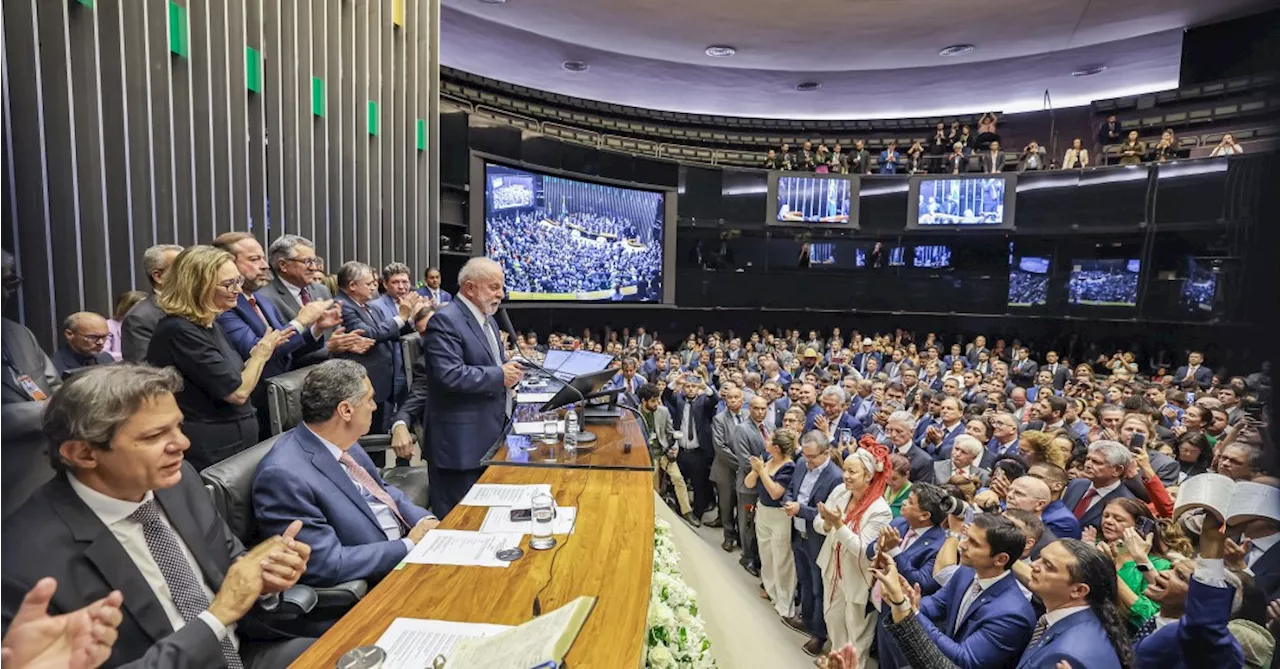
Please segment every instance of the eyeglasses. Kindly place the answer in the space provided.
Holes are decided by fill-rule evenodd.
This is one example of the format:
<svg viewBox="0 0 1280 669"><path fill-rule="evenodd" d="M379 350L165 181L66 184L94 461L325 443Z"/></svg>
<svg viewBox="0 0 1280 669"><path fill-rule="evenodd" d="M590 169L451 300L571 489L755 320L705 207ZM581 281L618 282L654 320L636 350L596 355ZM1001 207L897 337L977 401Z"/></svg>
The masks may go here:
<svg viewBox="0 0 1280 669"><path fill-rule="evenodd" d="M233 291L238 290L243 286L245 281L243 276L230 280L224 281L219 283L218 286L228 291Z"/></svg>
<svg viewBox="0 0 1280 669"><path fill-rule="evenodd" d="M320 259L315 257L303 259L295 258L287 258L286 261L299 263L309 268L315 268L320 266Z"/></svg>
<svg viewBox="0 0 1280 669"><path fill-rule="evenodd" d="M97 335L78 333L77 331L76 335L93 343L100 343L104 342L109 338L110 334L103 334Z"/></svg>

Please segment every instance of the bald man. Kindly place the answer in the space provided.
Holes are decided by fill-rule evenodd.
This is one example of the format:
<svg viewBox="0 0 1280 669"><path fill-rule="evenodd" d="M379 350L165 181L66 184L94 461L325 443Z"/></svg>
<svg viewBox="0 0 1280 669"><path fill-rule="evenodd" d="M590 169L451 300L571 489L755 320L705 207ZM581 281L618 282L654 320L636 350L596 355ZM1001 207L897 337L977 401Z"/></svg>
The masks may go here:
<svg viewBox="0 0 1280 669"><path fill-rule="evenodd" d="M1007 508L1014 508L1033 513L1042 518L1043 510L1052 502L1052 495L1048 484L1040 479L1029 475L1017 478L1010 485L1006 497ZM1039 540L1032 548L1031 559L1037 559L1042 548L1059 538L1051 529L1046 526Z"/></svg>
<svg viewBox="0 0 1280 669"><path fill-rule="evenodd" d="M64 342L51 358L60 377L64 379L76 371L88 367L113 364L115 359L103 350L109 331L106 319L98 314L90 312L78 312L70 315L63 321Z"/></svg>

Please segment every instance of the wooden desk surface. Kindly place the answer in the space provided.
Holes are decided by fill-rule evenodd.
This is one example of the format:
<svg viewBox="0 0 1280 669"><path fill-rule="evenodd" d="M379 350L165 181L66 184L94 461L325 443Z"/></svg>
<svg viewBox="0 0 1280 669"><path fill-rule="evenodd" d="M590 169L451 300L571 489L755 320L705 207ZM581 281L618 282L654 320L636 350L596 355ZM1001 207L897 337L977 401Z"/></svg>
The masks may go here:
<svg viewBox="0 0 1280 669"><path fill-rule="evenodd" d="M590 423L584 425L583 429L596 435L598 439L590 445L570 453L564 449L563 437L554 445L542 444L538 435L530 435L530 442L534 450L511 452L503 439L491 453L489 465L539 467L571 467L631 469L652 471L652 464L644 434L635 415L624 411L622 418L613 425ZM632 447L630 453L626 452L626 446L629 442Z"/></svg>
<svg viewBox="0 0 1280 669"><path fill-rule="evenodd" d="M599 601L565 660L573 668L628 669L642 666L653 557L654 510L651 472L605 469L491 466L480 480L485 483L550 483L558 505L578 507L575 531L547 552L530 550L527 535L521 545L526 555L506 569L408 564L390 574L291 666L304 668L331 669L342 654L355 647L374 643L396 617L517 625L532 618L532 603L539 590L543 612L549 612L581 595L597 596ZM488 509L483 507L458 506L440 526L447 529L478 530ZM614 428L598 427L602 438L619 436L606 434Z"/></svg>

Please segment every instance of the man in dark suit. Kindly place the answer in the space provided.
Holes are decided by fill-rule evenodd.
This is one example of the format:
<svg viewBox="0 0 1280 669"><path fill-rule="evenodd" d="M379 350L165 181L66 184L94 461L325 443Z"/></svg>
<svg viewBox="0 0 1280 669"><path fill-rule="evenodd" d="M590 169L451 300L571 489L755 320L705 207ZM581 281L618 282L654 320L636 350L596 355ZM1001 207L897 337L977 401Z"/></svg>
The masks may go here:
<svg viewBox="0 0 1280 669"><path fill-rule="evenodd" d="M1044 548L1032 569L1028 587L1045 606L1046 612L1036 623L1036 630L1018 662L1017 669L1038 669L1057 666L1062 660L1072 667L1086 667L1090 669L1120 669L1121 665L1115 647L1129 643L1118 614L1113 608L1106 619L1112 621L1110 629L1097 612L1102 608L1115 606L1116 579L1113 561L1091 545L1073 539L1060 539Z"/></svg>
<svg viewBox="0 0 1280 669"><path fill-rule="evenodd" d="M481 459L503 433L509 414L509 392L524 375L519 362L506 360L498 334L499 329L494 317L503 297L504 272L499 264L488 258L471 258L459 273L460 290L455 299L436 312L427 326L423 341L423 352L430 389L426 404L427 415L425 459L429 462L431 508L437 517L444 518L483 474Z"/></svg>
<svg viewBox="0 0 1280 669"><path fill-rule="evenodd" d="M1204 358L1202 353L1198 351L1191 351L1188 356L1188 364L1179 367L1174 374L1175 383L1182 383L1193 380L1200 390L1208 389L1212 382L1213 373L1210 368L1203 366Z"/></svg>
<svg viewBox="0 0 1280 669"><path fill-rule="evenodd" d="M1015 362L1010 366L1009 374L1011 379L1017 386L1025 389L1033 385L1039 370L1039 364L1030 359L1030 350L1024 347L1017 350Z"/></svg>
<svg viewBox="0 0 1280 669"><path fill-rule="evenodd" d="M893 520L890 528L883 533L880 540L868 549L868 557L874 560L879 552L884 552L895 561L897 570L909 583L920 586L922 594L930 595L938 591L941 587L934 578L933 572L938 553L947 536L942 524L947 518L946 504L950 501L948 493L937 485L925 483L913 485L907 500L903 504L900 517ZM909 665L884 625L886 617L890 615L889 607L883 606L877 626L876 640L881 668L893 669Z"/></svg>
<svg viewBox="0 0 1280 669"><path fill-rule="evenodd" d="M1135 497L1124 483L1125 473L1133 459L1127 448L1118 442L1100 439L1090 445L1084 467L1085 478L1072 480L1064 492L1062 501L1079 521L1082 529L1091 525L1100 531L1103 511L1106 505L1115 498Z"/></svg>
<svg viewBox="0 0 1280 669"><path fill-rule="evenodd" d="M60 585L48 607L53 614L73 611L119 590L126 602L112 654L104 666L180 667L285 667L309 646L312 639L286 639L259 620L263 613L279 604L275 595L293 586L306 568L311 549L296 538L299 522L247 552L217 513L195 469L182 458L190 443L181 431L182 415L173 396L182 383L176 370L127 365L89 369L74 375L48 404L45 427L59 474L7 519L1 529L4 568L1 604L7 629L28 590L42 578L53 577Z"/></svg>
<svg viewBox="0 0 1280 669"><path fill-rule="evenodd" d="M801 438L801 460L804 466L798 465L784 498L783 510L793 519L792 544L800 592L801 615L784 621L789 627L812 635L803 648L810 656L817 656L827 639L827 630L823 611L824 601L822 575L816 562L825 537L816 532L812 523L817 515L817 504L825 501L835 487L842 483L842 474L839 467L828 456L829 444L822 432L810 431Z"/></svg>
<svg viewBox="0 0 1280 669"><path fill-rule="evenodd" d="M426 368L425 356L420 353L413 365L412 382L405 400L400 404L394 417L391 429L392 446L397 458L397 466L407 466L412 458L416 444L415 429L424 429L426 424L426 409L429 386L429 380ZM425 305L414 317L414 327L420 336L417 345L421 351L427 325L437 309Z"/></svg>
<svg viewBox="0 0 1280 669"><path fill-rule="evenodd" d="M1079 521L1068 507L1062 502L1061 496L1069 482L1066 473L1059 467L1051 463L1035 463L1029 470L1028 475L1043 482L1048 488L1048 502L1037 512L1046 529L1058 538L1080 538L1081 530ZM1009 494L1012 495L1012 487Z"/></svg>
<svg viewBox="0 0 1280 669"><path fill-rule="evenodd" d="M911 464L909 479L914 483L935 483L935 471L933 458L916 444L912 438L916 418L908 411L900 410L890 415L885 427L885 431L891 450L907 458Z"/></svg>
<svg viewBox="0 0 1280 669"><path fill-rule="evenodd" d="M59 374L64 377L75 371L89 366L114 364L114 358L103 350L109 331L106 319L98 314L90 312L77 312L67 317L63 323L64 342L51 358Z"/></svg>
<svg viewBox="0 0 1280 669"><path fill-rule="evenodd" d="M448 292L441 288L441 274L438 268L430 267L424 273L425 285L416 291L432 304L438 308L453 301L453 296Z"/></svg>
<svg viewBox="0 0 1280 669"><path fill-rule="evenodd" d="M865 376L867 372L867 366L866 361L873 358L877 361L876 367L878 368L882 362L881 355L873 350L874 342L869 338L864 338L861 342L861 351L852 357L852 366Z"/></svg>
<svg viewBox="0 0 1280 669"><path fill-rule="evenodd" d="M121 346L122 360L126 362L141 362L145 360L148 346L156 325L165 315L157 306L157 299L163 288L164 277L177 255L184 249L180 245L162 244L149 247L144 253L143 262L152 290L152 294L129 310L121 324Z"/></svg>
<svg viewBox="0 0 1280 669"><path fill-rule="evenodd" d="M271 302L286 321L293 320L301 309L312 301L333 299L333 297L324 285L313 280L321 261L317 256L310 240L296 235L283 235L270 244L268 251L270 267L275 277L255 293L260 298Z"/></svg>
<svg viewBox="0 0 1280 669"><path fill-rule="evenodd" d="M1123 143L1123 137L1121 129L1115 114L1111 114L1099 128L1096 138L1099 146L1104 147L1111 145Z"/></svg>
<svg viewBox="0 0 1280 669"><path fill-rule="evenodd" d="M774 426L767 423L768 400L761 394L750 399L748 406L748 419L741 424L732 436L732 443L738 465L735 475L735 491L738 499L739 539L743 553L740 563L753 576L759 577L760 559L755 529L755 510L758 500L757 490L746 486L745 477L751 471L750 458L764 458L767 443L775 430Z"/></svg>
<svg viewBox="0 0 1280 669"><path fill-rule="evenodd" d="M681 447L677 459L679 467L685 478L692 486L694 494L692 508L694 516L701 518L713 505L710 472L714 457L714 430L712 422L717 410L718 400L711 389L695 374L676 375L667 386L662 396L671 415L677 443ZM714 528L721 528L724 520L718 519L705 525Z"/></svg>
<svg viewBox="0 0 1280 669"><path fill-rule="evenodd" d="M720 395L726 406L712 420L713 459L710 478L715 483L719 507L719 514L723 535L722 549L728 553L739 543L738 513L738 504L735 481L739 463L734 443L734 436L740 426L748 422L748 416L743 406L744 395L741 389L729 384L721 390Z"/></svg>
<svg viewBox="0 0 1280 669"><path fill-rule="evenodd" d="M1000 149L1000 145L998 141L992 141L988 150L980 154L980 160L982 172L986 174L996 174L1002 172L1006 157L1005 152Z"/></svg>
<svg viewBox="0 0 1280 669"><path fill-rule="evenodd" d="M398 302L413 291L410 278L411 274L409 268L403 263L391 262L382 269L382 282L385 293L372 301L371 307L380 312L384 319L393 320L398 314ZM398 407L407 392L406 372L403 360L402 347L396 345L393 349L394 382L393 404Z"/></svg>
<svg viewBox="0 0 1280 669"><path fill-rule="evenodd" d="M989 470L993 470L994 464L997 459L1006 455L1019 455L1019 423L1013 414L1002 411L999 411L989 418L988 422L992 429L992 436L980 465Z"/></svg>
<svg viewBox="0 0 1280 669"><path fill-rule="evenodd" d="M1062 391L1066 383L1070 378L1072 373L1068 365L1060 362L1058 352L1050 350L1045 355L1046 361L1044 365L1040 366L1039 370L1046 370L1050 372L1052 376L1052 386L1057 391Z"/></svg>
<svg viewBox="0 0 1280 669"><path fill-rule="evenodd" d="M376 343L361 355L351 352L340 353L338 357L356 360L365 367L373 384L379 406L374 416L371 432L386 433L386 418L394 411L396 351L400 348L400 336L411 332L413 327L410 318L417 313L422 299L415 294L406 295L398 303L394 319L387 319L370 305L377 296L377 278L371 266L355 261L342 264L337 273L339 292L337 300L341 305L344 328L349 331L361 330Z"/></svg>
<svg viewBox="0 0 1280 669"><path fill-rule="evenodd" d="M325 588L357 579L379 581L400 563L425 533L439 524L437 518L415 504L405 494L384 481L370 458L356 442L368 432L375 404L374 391L363 367L351 360L331 360L314 367L307 376L301 392L302 423L281 436L257 468L253 484L254 515L263 531L270 533L286 527L295 520L303 521L298 537L313 549L304 582Z"/></svg>

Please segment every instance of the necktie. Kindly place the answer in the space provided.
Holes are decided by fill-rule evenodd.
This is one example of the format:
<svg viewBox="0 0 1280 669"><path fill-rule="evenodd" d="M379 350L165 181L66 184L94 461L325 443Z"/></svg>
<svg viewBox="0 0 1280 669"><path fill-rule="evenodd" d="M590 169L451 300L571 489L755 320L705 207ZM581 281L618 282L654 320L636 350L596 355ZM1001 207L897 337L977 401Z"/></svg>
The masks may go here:
<svg viewBox="0 0 1280 669"><path fill-rule="evenodd" d="M402 529L410 527L402 515L395 501L378 482L374 480L370 474L354 460L350 454L344 451L338 461L347 471L352 478L367 492L390 509L402 525Z"/></svg>
<svg viewBox="0 0 1280 669"><path fill-rule="evenodd" d="M148 549L160 570L168 588L173 602L183 619L189 623L210 607L210 601L200 584L200 578L192 569L184 554L176 534L162 520L156 503L153 499L145 502L128 517L142 525L145 540ZM228 669L243 669L243 663L229 636L225 636L220 643L222 653Z"/></svg>
<svg viewBox="0 0 1280 669"><path fill-rule="evenodd" d="M917 537L917 533L914 529L910 529L903 539L901 546L901 549L904 551L912 544Z"/></svg>
<svg viewBox="0 0 1280 669"><path fill-rule="evenodd" d="M763 422L758 426L760 431L761 435L767 445L769 440L769 436L764 424Z"/></svg>
<svg viewBox="0 0 1280 669"><path fill-rule="evenodd" d="M976 577L962 601L957 616L953 633L957 632L962 624L965 617L975 601L982 591L982 587Z"/></svg>
<svg viewBox="0 0 1280 669"><path fill-rule="evenodd" d="M1189 380L1193 379L1196 367L1192 366L1189 366L1186 376L1185 375L1184 380Z"/></svg>
<svg viewBox="0 0 1280 669"><path fill-rule="evenodd" d="M482 323L482 327L493 358L495 363L500 366L502 363L501 357L493 331L486 318Z"/></svg>
<svg viewBox="0 0 1280 669"><path fill-rule="evenodd" d="M1074 508L1073 513L1077 519L1081 519L1089 509L1091 503L1098 495L1096 489L1091 486L1081 498Z"/></svg>
<svg viewBox="0 0 1280 669"><path fill-rule="evenodd" d="M311 301L311 297L309 293L308 287L305 286L300 289L300 301L303 306L307 305Z"/></svg>
<svg viewBox="0 0 1280 669"><path fill-rule="evenodd" d="M694 448L698 445L694 441L694 431L693 422L691 414L691 401L686 400L682 419L686 438L686 443L688 448Z"/></svg>
<svg viewBox="0 0 1280 669"><path fill-rule="evenodd" d="M271 326L258 304L254 295L247 295L246 298L252 308L264 325Z"/></svg>
<svg viewBox="0 0 1280 669"><path fill-rule="evenodd" d="M1029 649L1037 646L1038 643L1047 629L1048 625L1047 616L1042 615L1038 620L1036 625L1033 630L1033 634L1028 645Z"/></svg>

